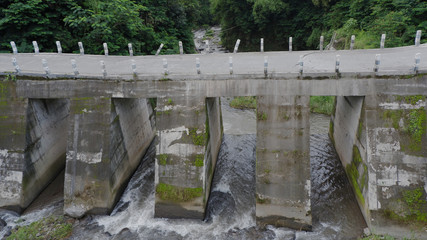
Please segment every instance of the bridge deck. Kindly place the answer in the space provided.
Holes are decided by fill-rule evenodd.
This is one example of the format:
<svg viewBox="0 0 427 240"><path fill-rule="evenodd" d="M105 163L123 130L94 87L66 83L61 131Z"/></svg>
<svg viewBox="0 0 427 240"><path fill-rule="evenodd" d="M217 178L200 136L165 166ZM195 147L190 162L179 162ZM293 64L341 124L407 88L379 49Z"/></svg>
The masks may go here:
<svg viewBox="0 0 427 240"><path fill-rule="evenodd" d="M140 56L131 57L127 56L112 56L45 53L38 54L20 53L16 55L10 54L0 54L0 73L15 72L15 68L12 64L12 58L15 57L21 70L21 75L34 76L46 76L42 63L42 59L46 59L51 73L50 78L75 78L71 65L71 58L76 60L80 78L103 78L100 62L101 60L105 62L107 74L107 79L134 79L131 66L133 59L136 64L137 78L141 80L153 80L165 78L163 63L163 59L167 59L169 73L166 77L175 80L202 79L227 79L234 78L249 79L264 78L264 57L268 56L268 78L292 78L298 75L299 71L298 63L301 55L303 56L304 68L304 74L311 74L328 76L335 73L335 56L340 54L340 72L344 74L373 74L375 55L381 53L381 61L378 74L383 75L404 75L413 73L415 54L420 53L422 58L427 56L427 43L417 47L413 46L383 49L327 51L306 51L224 54L214 54L202 55L198 54L182 55ZM427 72L427 61L422 59L419 66L420 72ZM197 75L196 66L196 58L200 58L201 74ZM233 76L230 76L229 63L230 55L233 59Z"/></svg>

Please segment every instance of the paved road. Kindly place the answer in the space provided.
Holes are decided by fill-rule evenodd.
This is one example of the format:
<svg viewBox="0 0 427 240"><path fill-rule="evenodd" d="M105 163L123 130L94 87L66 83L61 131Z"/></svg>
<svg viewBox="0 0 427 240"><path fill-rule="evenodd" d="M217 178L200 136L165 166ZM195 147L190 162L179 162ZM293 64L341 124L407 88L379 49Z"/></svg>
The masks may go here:
<svg viewBox="0 0 427 240"><path fill-rule="evenodd" d="M52 76L67 75L74 76L70 60L75 58L80 77L102 77L100 61L105 61L108 78L132 79L132 59L136 64L136 70L140 79L147 79L164 77L163 59L167 59L169 73L168 77L175 79L197 77L196 64L196 58L200 59L202 77L219 76L229 77L229 57L233 57L233 72L236 76L240 74L253 75L264 75L264 57L268 56L268 72L273 75L296 74L300 71L298 63L301 55L303 56L304 66L304 73L324 74L335 72L335 56L340 54L340 73L372 73L376 54L381 54L381 64L379 68L379 74L401 75L411 73L413 69L416 53L421 53L421 61L419 66L420 72L427 72L427 43L417 47L413 46L383 49L327 51L309 51L250 53L224 54L208 54L204 55L198 54L150 56L137 56L133 57L121 56L85 55L48 53L32 54L28 53L10 54L0 54L0 73L15 71L11 58L15 57L23 75L45 74L42 65L42 59L46 59Z"/></svg>

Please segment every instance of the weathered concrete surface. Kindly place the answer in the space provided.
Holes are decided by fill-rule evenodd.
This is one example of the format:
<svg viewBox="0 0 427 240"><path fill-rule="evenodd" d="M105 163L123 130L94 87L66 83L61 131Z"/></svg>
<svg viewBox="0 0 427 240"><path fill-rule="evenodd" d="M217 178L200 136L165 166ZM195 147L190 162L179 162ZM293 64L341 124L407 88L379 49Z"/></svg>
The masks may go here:
<svg viewBox="0 0 427 240"><path fill-rule="evenodd" d="M206 99L207 106L205 106L205 98L197 98L185 97L183 98L159 98L157 102L157 121L159 141L157 147L155 178L156 189L155 216L173 218L190 218L203 219L207 202L209 195L211 182L221 140L222 134L219 99Z"/></svg>
<svg viewBox="0 0 427 240"><path fill-rule="evenodd" d="M29 99L27 111L26 143L27 145L25 153L25 168L23 172L23 181L22 186L23 192L22 207L27 207L38 195L65 167L65 157L67 142L66 136L67 132L69 109L69 101L66 99Z"/></svg>
<svg viewBox="0 0 427 240"><path fill-rule="evenodd" d="M413 68L415 54L426 52L427 43L417 47L412 46L382 49L326 51L305 51L223 54L202 55L198 54L151 56L137 56L133 57L123 56L117 56L62 54L43 53L39 54L0 54L0 72L16 72L11 62L11 58L15 57L24 75L33 74L45 75L41 62L42 59L46 59L52 75L67 76L75 77L69 60L76 59L79 77L92 77L103 78L100 65L101 60L105 62L107 73L107 78L116 79L134 79L131 66L132 60L136 62L138 78L149 80L160 78L164 78L163 58L168 59L168 79L178 75L180 79L207 77L206 79L230 78L228 62L229 57L233 57L233 69L234 75L249 74L264 78L264 57L268 56L268 70L269 76L300 72L298 64L301 54L303 57L305 73L335 73L335 56L340 55L341 62L339 70L343 73L373 73L375 54L381 54L381 63L379 71L390 75L411 73ZM201 70L201 77L196 72L196 58L200 58ZM427 61L421 61L419 67L422 72L427 70Z"/></svg>
<svg viewBox="0 0 427 240"><path fill-rule="evenodd" d="M16 85L11 81L0 81L0 207L6 207L21 211L22 189L23 172L25 168L25 152L26 146L25 133L27 118L26 110L28 103L28 99L19 98L16 92Z"/></svg>
<svg viewBox="0 0 427 240"><path fill-rule="evenodd" d="M45 187L65 166L65 159L66 139L63 138L66 132L67 119L68 113L68 100L60 100L32 99L27 100L16 97L16 84L11 81L0 82L0 107L1 111L0 122L0 207L13 209L19 211L24 210Z"/></svg>
<svg viewBox="0 0 427 240"><path fill-rule="evenodd" d="M259 96L257 99L257 140L256 149L257 153L256 176L256 214L258 222L300 229L311 230L311 226L310 179L309 128L309 97L301 96Z"/></svg>
<svg viewBox="0 0 427 240"><path fill-rule="evenodd" d="M426 227L427 211L426 195L427 189L427 136L426 132L427 124L426 101L423 95L407 96L379 94L362 98L338 98L332 133L334 137L336 147L367 223L374 233L387 234L403 237L414 237L422 239L427 237Z"/></svg>
<svg viewBox="0 0 427 240"><path fill-rule="evenodd" d="M159 96L170 98L178 98L184 96L204 98L209 97L260 96L270 95L279 96L292 95L311 96L364 96L378 93L404 95L414 95L427 93L427 75L394 77L381 77L373 78L369 76L351 76L339 78L332 76L323 79L300 79L296 76L285 76L275 79L254 78L254 76L249 75L244 78L232 78L223 80L205 79L162 81L139 81L135 82L127 81L83 80L50 80L42 79L17 81L17 92L19 96L26 98L61 98L84 97L90 96L95 97L126 98L155 98Z"/></svg>
<svg viewBox="0 0 427 240"><path fill-rule="evenodd" d="M123 189L123 185L133 172L154 136L154 132L150 117L153 111L149 111L150 106L145 99L126 99L90 98L75 98L71 99L69 132L68 137L67 160L64 193L64 213L74 217L80 217L87 213L106 213L111 210Z"/></svg>

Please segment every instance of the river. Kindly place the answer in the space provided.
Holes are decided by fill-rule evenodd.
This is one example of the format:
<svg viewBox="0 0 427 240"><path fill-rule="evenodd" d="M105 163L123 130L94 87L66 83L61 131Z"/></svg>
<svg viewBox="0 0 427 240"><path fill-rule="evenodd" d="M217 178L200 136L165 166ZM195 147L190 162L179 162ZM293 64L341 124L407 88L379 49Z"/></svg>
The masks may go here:
<svg viewBox="0 0 427 240"><path fill-rule="evenodd" d="M123 195L110 216L88 216L74 222L72 239L237 239L354 239L361 235L366 226L341 164L328 136L329 116L311 113L310 124L310 147L312 182L311 198L313 222L313 232L296 231L291 229L269 226L265 227L257 226L255 219L255 173L256 121L254 110L240 110L229 107L229 99L222 98L222 111L224 126L224 135L213 180L205 221L180 219L154 219L154 168L155 146L150 147L141 164L131 179ZM38 198L22 216L8 211L0 211L0 217L8 225L0 230L0 239L15 225L25 225L52 214L62 214L63 200L60 193L63 180L63 173L42 196Z"/></svg>

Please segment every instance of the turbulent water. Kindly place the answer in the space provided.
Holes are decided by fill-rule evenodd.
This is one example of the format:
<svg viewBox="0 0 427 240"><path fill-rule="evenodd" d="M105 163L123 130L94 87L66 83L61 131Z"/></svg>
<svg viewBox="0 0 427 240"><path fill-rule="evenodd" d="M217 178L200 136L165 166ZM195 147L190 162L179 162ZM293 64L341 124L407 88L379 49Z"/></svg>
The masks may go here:
<svg viewBox="0 0 427 240"><path fill-rule="evenodd" d="M174 220L154 218L154 168L155 146L150 147L141 164L130 181L126 190L110 216L90 216L75 223L72 239L233 239L353 239L362 234L365 224L341 165L327 134L329 123L329 118L322 115L311 114L311 130L310 147L312 182L311 198L313 222L313 232L306 232L269 226L262 228L256 225L255 216L255 167L256 127L255 112L248 110L238 110L228 107L228 99L222 99L222 106L224 126L224 136L215 172L205 221L178 219ZM50 212L61 208L57 201L41 210L37 210L20 217L11 212L0 212L0 218L6 221L8 225L0 234L0 239L7 229L21 223L16 223L18 219L26 219L26 222L36 221Z"/></svg>

